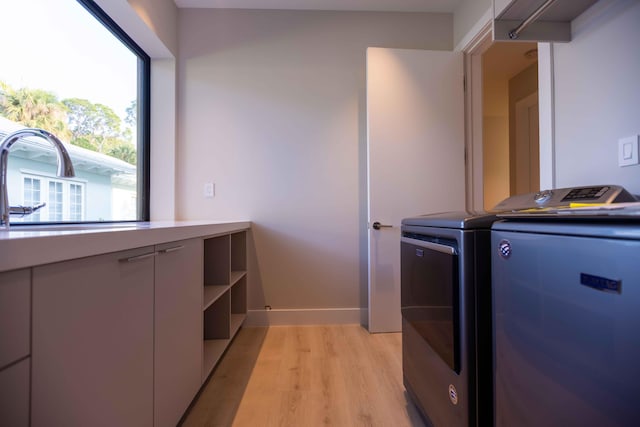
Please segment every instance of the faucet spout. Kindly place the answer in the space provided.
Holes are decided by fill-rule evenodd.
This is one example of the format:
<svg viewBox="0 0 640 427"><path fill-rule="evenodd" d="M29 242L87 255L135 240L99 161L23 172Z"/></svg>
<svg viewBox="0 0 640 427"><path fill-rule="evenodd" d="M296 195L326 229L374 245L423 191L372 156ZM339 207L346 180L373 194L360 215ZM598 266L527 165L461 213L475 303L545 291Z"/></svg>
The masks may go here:
<svg viewBox="0 0 640 427"><path fill-rule="evenodd" d="M72 162L68 153L62 142L56 136L49 132L42 129L32 128L26 128L14 132L6 136L0 143L0 227L9 228L11 209L8 202L7 167L9 151L12 145L22 138L29 136L37 136L49 141L56 151L57 157L57 175L60 177L74 177L75 173Z"/></svg>

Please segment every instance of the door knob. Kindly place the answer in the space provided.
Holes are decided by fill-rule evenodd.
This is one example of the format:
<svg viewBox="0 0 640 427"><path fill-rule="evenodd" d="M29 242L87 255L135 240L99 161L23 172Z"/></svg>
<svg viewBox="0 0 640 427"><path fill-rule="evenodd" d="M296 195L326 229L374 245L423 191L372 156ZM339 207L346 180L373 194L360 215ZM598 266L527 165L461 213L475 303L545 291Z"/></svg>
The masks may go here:
<svg viewBox="0 0 640 427"><path fill-rule="evenodd" d="M394 226L390 225L385 225L380 223L380 222L377 221L372 224L373 229L378 230L379 230L382 228L391 228Z"/></svg>

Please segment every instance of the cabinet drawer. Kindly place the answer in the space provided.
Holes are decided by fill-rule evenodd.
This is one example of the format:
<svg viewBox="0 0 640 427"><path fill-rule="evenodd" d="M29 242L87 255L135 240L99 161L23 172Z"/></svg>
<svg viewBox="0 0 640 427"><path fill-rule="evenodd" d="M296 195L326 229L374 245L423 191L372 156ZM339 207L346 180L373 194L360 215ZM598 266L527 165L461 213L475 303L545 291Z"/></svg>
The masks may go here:
<svg viewBox="0 0 640 427"><path fill-rule="evenodd" d="M0 369L15 361L28 355L30 351L29 345L30 335L30 269L19 270L0 273Z"/></svg>

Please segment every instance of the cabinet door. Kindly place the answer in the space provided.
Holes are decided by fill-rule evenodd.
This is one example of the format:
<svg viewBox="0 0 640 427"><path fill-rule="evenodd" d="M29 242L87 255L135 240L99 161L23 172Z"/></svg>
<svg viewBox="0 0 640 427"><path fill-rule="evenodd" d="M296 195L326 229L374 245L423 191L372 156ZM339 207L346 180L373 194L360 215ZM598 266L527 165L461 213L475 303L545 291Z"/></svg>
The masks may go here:
<svg viewBox="0 0 640 427"><path fill-rule="evenodd" d="M153 417L153 305L154 255L153 248L140 248L134 250L92 257L33 268L32 407L32 426L151 426Z"/></svg>
<svg viewBox="0 0 640 427"><path fill-rule="evenodd" d="M21 427L27 427L29 424L29 359L27 358L3 370L0 370L0 424L4 426Z"/></svg>
<svg viewBox="0 0 640 427"><path fill-rule="evenodd" d="M30 269L19 270L0 273L0 369L24 357L28 356L29 352L30 326L30 298L31 292L30 283Z"/></svg>
<svg viewBox="0 0 640 427"><path fill-rule="evenodd" d="M198 391L201 384L202 346L203 242L200 238L158 246L155 270L155 380L154 425L159 426L175 426Z"/></svg>

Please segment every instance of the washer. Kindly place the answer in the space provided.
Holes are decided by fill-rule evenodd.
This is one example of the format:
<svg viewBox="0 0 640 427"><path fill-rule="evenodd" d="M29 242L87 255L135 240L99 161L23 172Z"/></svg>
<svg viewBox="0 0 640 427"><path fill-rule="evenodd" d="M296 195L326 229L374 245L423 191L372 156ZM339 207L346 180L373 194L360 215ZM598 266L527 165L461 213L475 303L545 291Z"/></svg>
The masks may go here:
<svg viewBox="0 0 640 427"><path fill-rule="evenodd" d="M510 213L508 220L494 223L491 241L495 350L495 422L496 427L527 426L597 427L604 426L619 427L636 426L640 417L640 337L640 204L634 203L610 209L561 210L540 215Z"/></svg>

